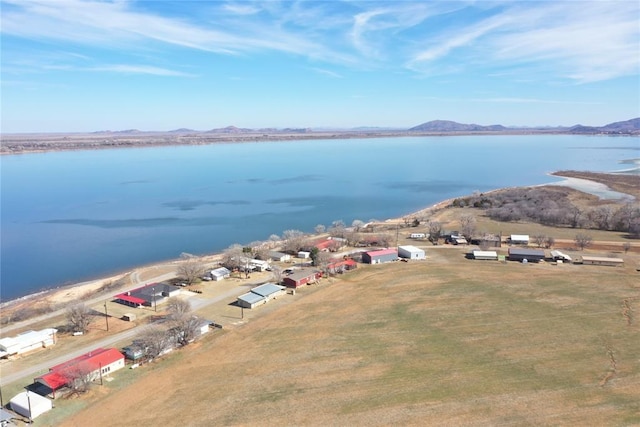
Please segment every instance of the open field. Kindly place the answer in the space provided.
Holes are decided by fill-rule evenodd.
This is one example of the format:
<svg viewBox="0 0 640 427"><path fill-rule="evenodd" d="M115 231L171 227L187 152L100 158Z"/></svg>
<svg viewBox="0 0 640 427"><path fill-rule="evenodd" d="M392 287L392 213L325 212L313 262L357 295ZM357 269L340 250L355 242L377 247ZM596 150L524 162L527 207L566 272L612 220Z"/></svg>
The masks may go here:
<svg viewBox="0 0 640 427"><path fill-rule="evenodd" d="M635 314L640 310L640 285L634 268L638 255L626 255L627 265L621 268L547 264L531 265L465 260L463 249L442 247L429 250L427 261L364 267L339 279L322 280L322 284L304 288L295 296L287 296L255 310L256 317L247 323L208 338L161 361L135 371L136 381L120 387L120 373L113 382L83 398L86 408L61 424L69 426L102 425L130 425L134 417L136 425L461 425L628 425L640 423L640 325L624 308L625 300ZM45 414L37 422L49 425Z"/></svg>

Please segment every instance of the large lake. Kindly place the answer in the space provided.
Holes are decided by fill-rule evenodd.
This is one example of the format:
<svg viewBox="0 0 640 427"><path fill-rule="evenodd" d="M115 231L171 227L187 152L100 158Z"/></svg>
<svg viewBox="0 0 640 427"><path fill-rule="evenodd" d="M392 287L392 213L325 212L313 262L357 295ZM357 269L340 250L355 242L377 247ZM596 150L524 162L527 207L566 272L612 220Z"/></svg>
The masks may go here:
<svg viewBox="0 0 640 427"><path fill-rule="evenodd" d="M1 300L8 300L45 288L83 281L149 263L176 258L183 252L202 254L215 252L234 244L266 239L287 229L310 231L318 224L329 225L338 218L349 224L356 218L364 221L400 216L452 197L509 186L534 185L560 181L547 173L563 169L610 171L625 169L621 161L638 157L638 139L572 136L454 136L273 142L58 152L1 156Z"/></svg>

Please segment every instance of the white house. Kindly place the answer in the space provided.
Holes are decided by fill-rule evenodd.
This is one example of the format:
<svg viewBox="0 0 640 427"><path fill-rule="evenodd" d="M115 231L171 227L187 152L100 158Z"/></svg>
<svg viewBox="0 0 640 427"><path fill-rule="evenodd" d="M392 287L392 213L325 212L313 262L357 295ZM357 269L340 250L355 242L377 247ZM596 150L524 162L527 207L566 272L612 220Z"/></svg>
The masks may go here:
<svg viewBox="0 0 640 427"><path fill-rule="evenodd" d="M56 344L56 337L57 329L52 328L49 328L37 331L29 331L19 334L14 337L8 337L0 339L0 357L6 357L14 355L21 354L40 348L44 348Z"/></svg>
<svg viewBox="0 0 640 427"><path fill-rule="evenodd" d="M224 267L220 267L213 270L211 270L210 274L211 278L215 281L219 281L230 277L231 273L228 269Z"/></svg>
<svg viewBox="0 0 640 427"><path fill-rule="evenodd" d="M284 253L276 251L272 251L268 253L271 260L281 262L289 262L291 259L291 255Z"/></svg>
<svg viewBox="0 0 640 427"><path fill-rule="evenodd" d="M425 252L424 250L411 245L404 245L402 246L398 246L398 257L402 258L414 260L422 260L426 258Z"/></svg>
<svg viewBox="0 0 640 427"><path fill-rule="evenodd" d="M267 302L272 299L275 299L277 296L284 295L287 289L283 286L277 285L273 283L265 283L261 285L251 289L251 292L264 297Z"/></svg>
<svg viewBox="0 0 640 427"><path fill-rule="evenodd" d="M51 400L36 393L27 391L23 391L10 400L10 406L13 411L32 420L54 408Z"/></svg>
<svg viewBox="0 0 640 427"><path fill-rule="evenodd" d="M300 251L297 253L297 257L302 259L306 259L310 258L310 252L304 251Z"/></svg>

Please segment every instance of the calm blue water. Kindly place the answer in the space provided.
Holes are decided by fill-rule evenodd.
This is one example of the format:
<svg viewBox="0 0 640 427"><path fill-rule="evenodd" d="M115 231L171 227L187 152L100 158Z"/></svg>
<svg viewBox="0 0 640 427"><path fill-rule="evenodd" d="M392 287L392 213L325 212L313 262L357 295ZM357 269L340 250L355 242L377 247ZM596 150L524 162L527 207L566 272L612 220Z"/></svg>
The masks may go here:
<svg viewBox="0 0 640 427"><path fill-rule="evenodd" d="M604 171L624 169L620 161L638 157L638 139L570 136L458 136L256 143L41 153L1 157L1 300L11 299L49 287L78 282L129 269L139 265L178 257L183 252L202 254L218 251L232 244L266 239L287 229L310 231L318 224L329 225L340 218L349 225L356 218L364 221L400 216L451 197L508 186L532 185L557 181L546 173L561 169Z"/></svg>

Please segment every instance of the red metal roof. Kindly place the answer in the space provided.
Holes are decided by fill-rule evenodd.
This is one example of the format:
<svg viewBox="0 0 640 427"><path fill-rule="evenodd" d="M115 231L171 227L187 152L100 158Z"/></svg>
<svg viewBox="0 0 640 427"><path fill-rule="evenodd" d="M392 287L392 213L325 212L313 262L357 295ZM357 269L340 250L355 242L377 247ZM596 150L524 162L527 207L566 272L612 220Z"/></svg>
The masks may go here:
<svg viewBox="0 0 640 427"><path fill-rule="evenodd" d="M43 380L53 391L57 390L67 384L68 380L64 375L59 372L50 372L37 378Z"/></svg>
<svg viewBox="0 0 640 427"><path fill-rule="evenodd" d="M381 249L383 250L379 250L366 252L369 256L373 257L376 256L380 256L393 254L397 254L397 250L395 249Z"/></svg>
<svg viewBox="0 0 640 427"><path fill-rule="evenodd" d="M146 300L131 295L127 295L127 293L123 293L116 295L115 298L118 299L136 304L143 304L147 301Z"/></svg>
<svg viewBox="0 0 640 427"><path fill-rule="evenodd" d="M68 368L76 365L80 363L85 363L91 370L98 370L102 366L106 366L115 362L120 359L124 359L124 355L114 348L105 349L100 348L77 357L68 361L50 368L50 372L60 372Z"/></svg>

